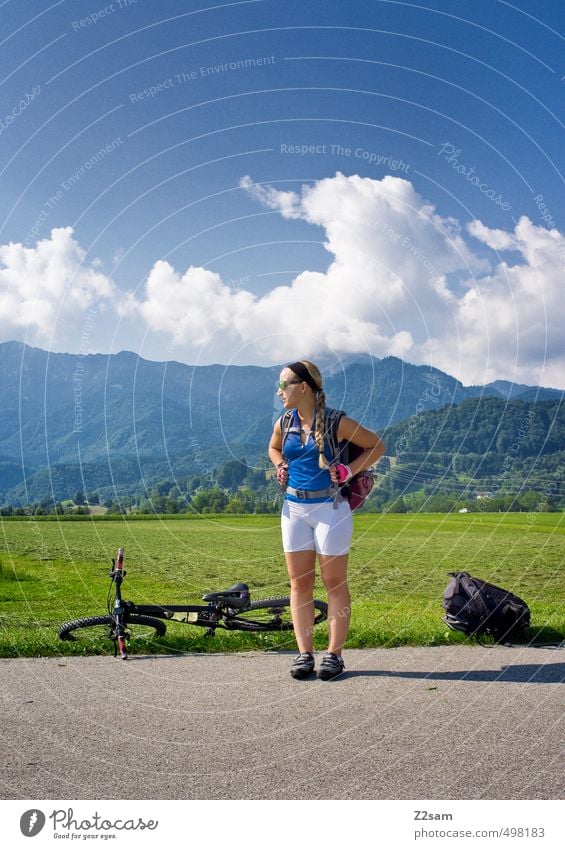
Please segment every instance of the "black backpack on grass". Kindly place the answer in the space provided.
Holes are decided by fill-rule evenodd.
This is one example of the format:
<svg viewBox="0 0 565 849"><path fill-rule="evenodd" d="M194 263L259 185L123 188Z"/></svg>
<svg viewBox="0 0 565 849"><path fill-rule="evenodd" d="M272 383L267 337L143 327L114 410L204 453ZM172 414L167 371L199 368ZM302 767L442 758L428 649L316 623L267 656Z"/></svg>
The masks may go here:
<svg viewBox="0 0 565 849"><path fill-rule="evenodd" d="M525 632L530 623L530 610L525 602L511 592L472 576L466 572L451 572L452 579L443 594L443 606L446 612L442 619L449 627L479 639L482 634L492 635L497 643L524 640Z"/></svg>

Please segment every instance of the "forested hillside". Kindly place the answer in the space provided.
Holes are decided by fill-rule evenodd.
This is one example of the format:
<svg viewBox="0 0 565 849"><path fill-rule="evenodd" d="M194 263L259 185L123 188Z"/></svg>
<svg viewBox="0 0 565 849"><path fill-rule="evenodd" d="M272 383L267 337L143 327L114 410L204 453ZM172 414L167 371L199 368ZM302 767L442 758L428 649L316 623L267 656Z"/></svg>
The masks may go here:
<svg viewBox="0 0 565 849"><path fill-rule="evenodd" d="M135 498L166 479L175 482L187 476L213 478L213 472L235 458L243 458L248 468L262 467L272 427L282 409L275 387L281 366L190 366L176 362L150 362L128 351L113 355L77 355L50 353L15 342L0 343L0 502L17 506L47 498L54 500L69 499L76 490L97 491L105 498ZM537 399L561 395L556 390L519 386L501 381L497 385L465 387L453 377L428 366L415 366L392 356L381 360L367 356L324 367L324 386L328 405L346 410L348 414L377 431L426 411L460 403L471 397L503 397L530 392Z"/></svg>

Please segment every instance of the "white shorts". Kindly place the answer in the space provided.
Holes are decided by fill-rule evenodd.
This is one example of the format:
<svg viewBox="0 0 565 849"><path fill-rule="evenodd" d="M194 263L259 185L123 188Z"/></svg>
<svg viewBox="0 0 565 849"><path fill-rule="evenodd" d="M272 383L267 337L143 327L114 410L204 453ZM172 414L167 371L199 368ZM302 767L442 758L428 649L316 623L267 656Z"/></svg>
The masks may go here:
<svg viewBox="0 0 565 849"><path fill-rule="evenodd" d="M281 523L284 552L313 551L325 555L343 555L349 552L353 529L352 513L347 501L338 502L336 509L333 502L297 503L286 500L283 505L281 519Z"/></svg>

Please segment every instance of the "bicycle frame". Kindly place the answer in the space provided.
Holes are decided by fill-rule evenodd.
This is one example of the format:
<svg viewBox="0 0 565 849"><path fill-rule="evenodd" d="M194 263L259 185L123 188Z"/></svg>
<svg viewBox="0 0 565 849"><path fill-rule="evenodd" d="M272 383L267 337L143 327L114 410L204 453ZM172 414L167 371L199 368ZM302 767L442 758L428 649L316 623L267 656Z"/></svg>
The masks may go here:
<svg viewBox="0 0 565 849"><path fill-rule="evenodd" d="M209 602L207 606L186 604L182 605L158 605L136 604L130 601L124 602L126 613L148 615L160 619L208 627L211 632L217 627L228 627L220 620L225 619L229 621L230 613L228 607L216 602Z"/></svg>

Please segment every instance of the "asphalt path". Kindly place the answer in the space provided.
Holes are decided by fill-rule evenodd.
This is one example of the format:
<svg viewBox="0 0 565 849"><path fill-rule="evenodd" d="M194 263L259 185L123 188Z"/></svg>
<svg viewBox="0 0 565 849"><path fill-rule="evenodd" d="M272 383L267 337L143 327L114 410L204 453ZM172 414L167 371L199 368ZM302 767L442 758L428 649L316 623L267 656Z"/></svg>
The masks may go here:
<svg viewBox="0 0 565 849"><path fill-rule="evenodd" d="M296 681L288 674L293 655L287 652L160 656L133 656L126 662L112 657L13 659L0 660L2 797L6 799L109 799L117 792L126 799L562 799L565 786L565 648L523 648L461 646L346 651L346 672L335 681Z"/></svg>

